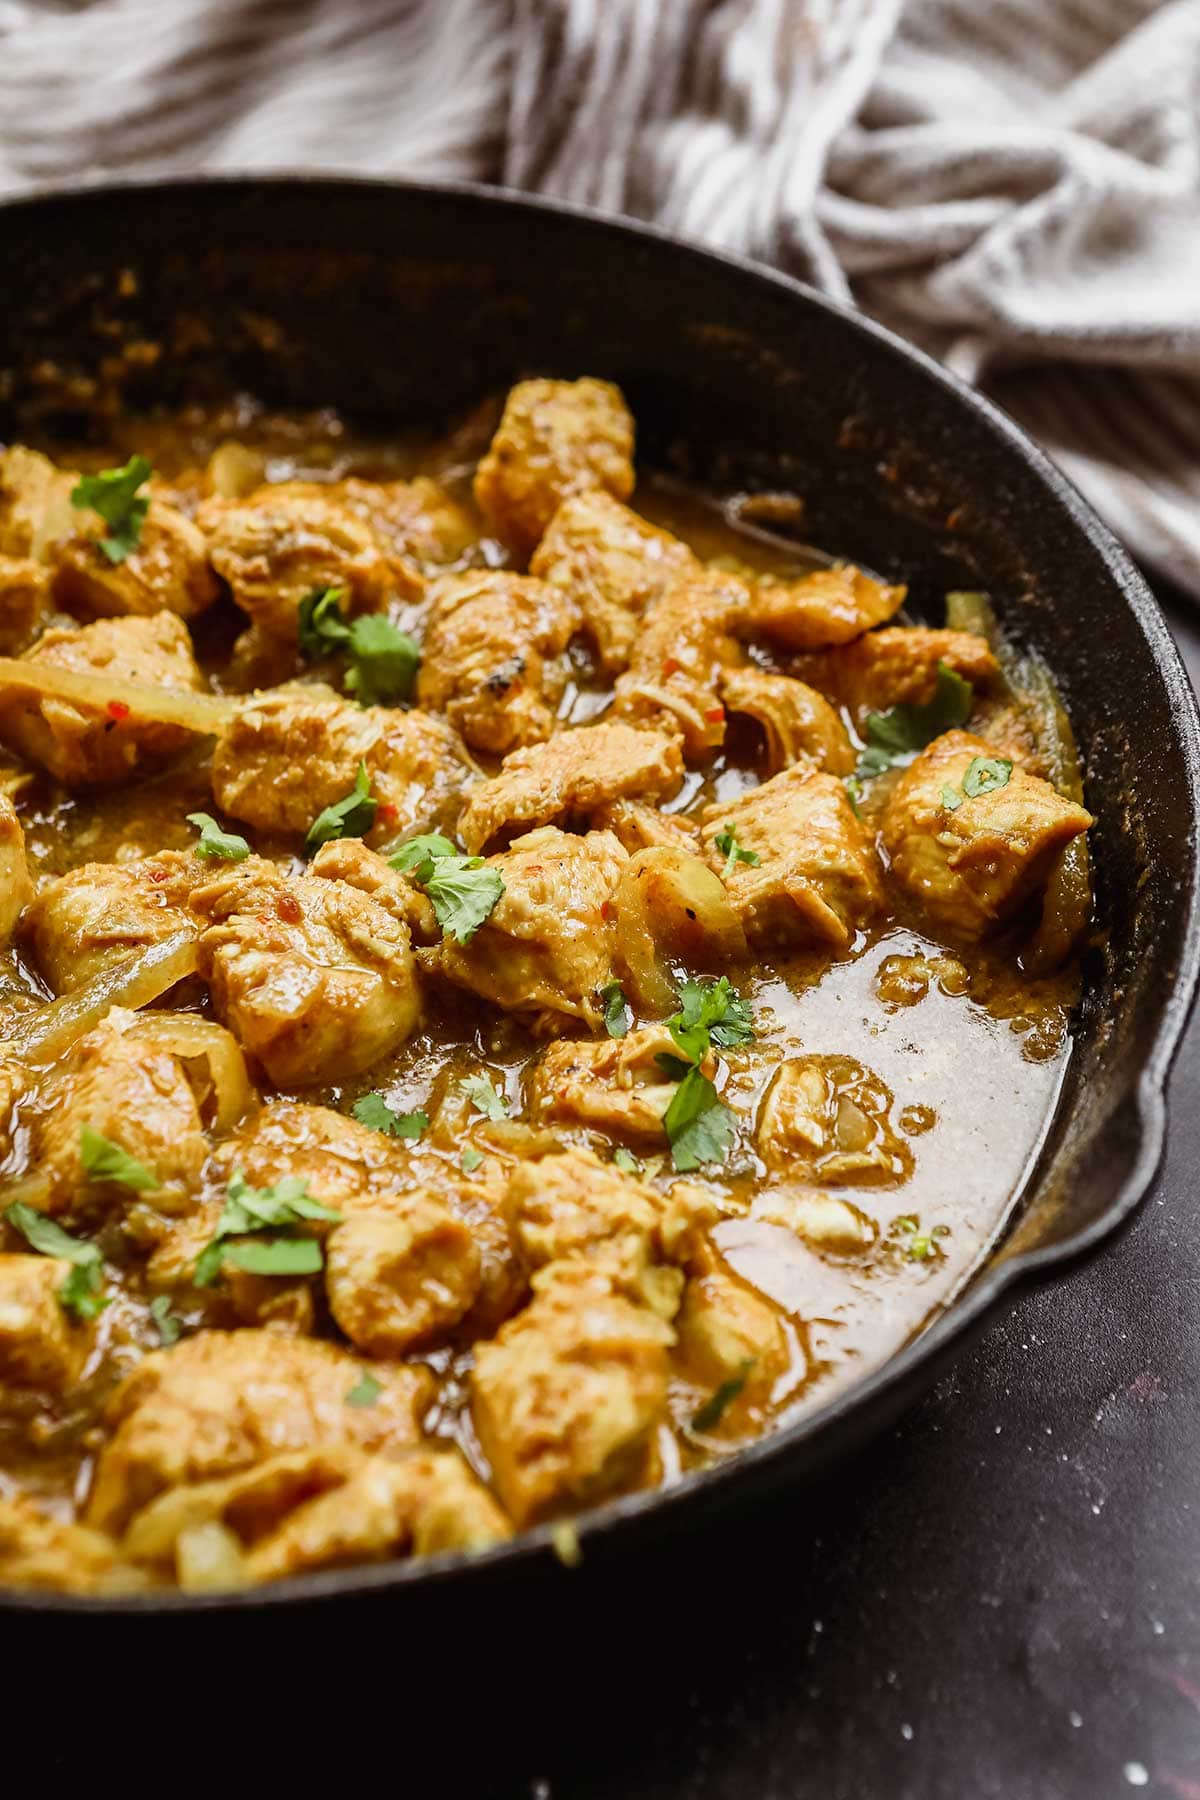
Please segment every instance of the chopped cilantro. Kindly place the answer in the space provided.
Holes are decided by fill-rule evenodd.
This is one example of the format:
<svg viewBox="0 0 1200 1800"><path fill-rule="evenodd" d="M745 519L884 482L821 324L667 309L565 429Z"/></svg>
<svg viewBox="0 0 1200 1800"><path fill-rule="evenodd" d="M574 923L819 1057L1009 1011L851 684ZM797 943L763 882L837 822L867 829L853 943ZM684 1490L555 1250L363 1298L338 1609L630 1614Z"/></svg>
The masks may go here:
<svg viewBox="0 0 1200 1800"><path fill-rule="evenodd" d="M753 1040L754 1035L750 1005L734 989L725 975L715 980L704 981L686 980L678 991L680 1010L667 1023L673 1040L688 1061L697 1064L702 1062L712 1043L723 1048L737 1047Z"/></svg>
<svg viewBox="0 0 1200 1800"><path fill-rule="evenodd" d="M201 812L187 815L187 820L200 831L200 838L194 849L194 856L208 859L243 860L250 855L250 847L246 839L240 835L225 832L211 815Z"/></svg>
<svg viewBox="0 0 1200 1800"><path fill-rule="evenodd" d="M480 1075L461 1079L459 1089L470 1102L473 1108L492 1121L501 1121L509 1115L510 1107L507 1097L498 1091L486 1076Z"/></svg>
<svg viewBox="0 0 1200 1800"><path fill-rule="evenodd" d="M70 1262L73 1266L58 1290L58 1300L64 1310L85 1321L95 1318L110 1302L103 1290L103 1261L99 1248L93 1243L73 1237L50 1218L24 1203L14 1202L5 1210L4 1218L39 1253Z"/></svg>
<svg viewBox="0 0 1200 1800"><path fill-rule="evenodd" d="M460 943L468 943L489 916L504 892L504 882L497 870L486 866L483 858L459 855L449 841L436 833L410 839L389 860L392 867L408 874L426 889L442 931Z"/></svg>
<svg viewBox="0 0 1200 1800"><path fill-rule="evenodd" d="M603 1016L606 1030L609 1038L618 1039L628 1034L632 1023L632 1014L621 983L614 980L601 989L599 996L603 1004Z"/></svg>
<svg viewBox="0 0 1200 1800"><path fill-rule="evenodd" d="M347 592L339 586L313 590L300 604L298 619L298 643L302 655L309 661L344 649L351 659L344 686L365 706L390 703L410 696L421 653L414 639L381 614L364 614L347 623L340 609Z"/></svg>
<svg viewBox="0 0 1200 1800"><path fill-rule="evenodd" d="M623 1172L628 1174L639 1175L643 1172L643 1166L637 1157L632 1154L628 1149L622 1146L618 1146L614 1149L612 1158L613 1164Z"/></svg>
<svg viewBox="0 0 1200 1800"><path fill-rule="evenodd" d="M963 724L969 715L973 699L973 686L943 662L938 662L935 689L929 701L922 704L901 703L884 712L868 712L866 724L867 743L860 755L854 778L860 781L874 777L894 766L907 761L943 733Z"/></svg>
<svg viewBox="0 0 1200 1800"><path fill-rule="evenodd" d="M722 1103L712 1082L696 1067L691 1067L678 1085L663 1117L664 1128L670 1145L673 1165L678 1172L692 1171L705 1163L723 1161L733 1140L736 1116Z"/></svg>
<svg viewBox="0 0 1200 1800"><path fill-rule="evenodd" d="M357 1407L373 1406L382 1392L382 1386L369 1370L361 1368L358 1382L348 1390L345 1396L345 1404Z"/></svg>
<svg viewBox="0 0 1200 1800"><path fill-rule="evenodd" d="M151 1302L150 1313L158 1331L161 1344L166 1348L178 1341L182 1328L182 1324L178 1317L171 1312L169 1296L159 1294Z"/></svg>
<svg viewBox="0 0 1200 1800"><path fill-rule="evenodd" d="M155 1171L136 1159L89 1124L83 1124L80 1133L80 1159L84 1171L93 1182L108 1182L138 1191L152 1191L160 1188L161 1182Z"/></svg>
<svg viewBox="0 0 1200 1800"><path fill-rule="evenodd" d="M220 1262L231 1263L249 1273L267 1276L290 1276L315 1273L323 1267L322 1247L315 1238L279 1236L275 1237L250 1238L225 1245Z"/></svg>
<svg viewBox="0 0 1200 1800"><path fill-rule="evenodd" d="M420 885L426 883L434 872L436 860L443 858L459 856L453 843L438 833L417 835L405 842L389 859L390 865L395 870L410 874Z"/></svg>
<svg viewBox="0 0 1200 1800"><path fill-rule="evenodd" d="M420 1111L401 1114L395 1111L378 1092L370 1092L360 1097L351 1108L354 1118L360 1123L384 1134L406 1139L417 1139L428 1126L428 1116Z"/></svg>
<svg viewBox="0 0 1200 1800"><path fill-rule="evenodd" d="M464 1173L469 1174L477 1170L482 1164L484 1160L483 1154L474 1148L468 1148L463 1151L460 1161L460 1165Z"/></svg>
<svg viewBox="0 0 1200 1800"><path fill-rule="evenodd" d="M308 1195L306 1179L287 1176L269 1188L252 1188L239 1168L228 1183L226 1202L213 1237L198 1256L193 1276L195 1287L210 1286L226 1260L252 1273L275 1275L312 1273L322 1268L322 1248L315 1238L286 1235L253 1238L255 1234L290 1228L310 1219L340 1224L342 1215ZM232 1243L230 1239L253 1240Z"/></svg>
<svg viewBox="0 0 1200 1800"><path fill-rule="evenodd" d="M744 848L739 843L734 826L727 822L722 831L717 834L714 841L718 853L725 855L726 860L722 873L723 878L727 879L737 865L758 866L761 858L755 851Z"/></svg>
<svg viewBox="0 0 1200 1800"><path fill-rule="evenodd" d="M978 797L1001 789L1007 785L1011 777L1013 766L1012 759L976 756L969 765L962 779L962 793L969 798Z"/></svg>
<svg viewBox="0 0 1200 1800"><path fill-rule="evenodd" d="M152 473L152 464L142 455L133 455L124 467L104 470L94 475L84 476L72 490L69 499L73 508L96 512L109 528L109 535L99 539L99 548L113 564L121 564L138 546L149 505L149 496L138 493Z"/></svg>
<svg viewBox="0 0 1200 1800"><path fill-rule="evenodd" d="M754 1358L743 1361L737 1374L722 1382L692 1416L690 1423L692 1430L703 1433L715 1429L719 1424L727 1408L742 1392L754 1364Z"/></svg>
<svg viewBox="0 0 1200 1800"><path fill-rule="evenodd" d="M340 612L340 601L347 596L344 588L336 586L314 589L300 602L298 613L298 645L302 656L307 660L313 660L331 653L345 645L350 638L350 631Z"/></svg>
<svg viewBox="0 0 1200 1800"><path fill-rule="evenodd" d="M311 825L305 839L305 850L310 855L324 843L346 837L364 837L373 825L378 803L371 793L371 778L364 763L360 761L354 787L344 798L324 808Z"/></svg>
<svg viewBox="0 0 1200 1800"><path fill-rule="evenodd" d="M941 789L941 799L943 806L952 811L961 806L964 797L961 792L948 784L944 784Z"/></svg>

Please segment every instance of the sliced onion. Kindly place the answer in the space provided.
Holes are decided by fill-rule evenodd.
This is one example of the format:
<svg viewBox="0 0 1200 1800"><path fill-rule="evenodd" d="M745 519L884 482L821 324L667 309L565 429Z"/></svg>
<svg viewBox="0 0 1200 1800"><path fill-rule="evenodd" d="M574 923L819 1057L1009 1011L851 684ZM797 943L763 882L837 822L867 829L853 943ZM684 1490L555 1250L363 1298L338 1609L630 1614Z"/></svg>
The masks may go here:
<svg viewBox="0 0 1200 1800"><path fill-rule="evenodd" d="M216 734L230 722L236 711L238 701L210 694L164 689L99 673L85 673L60 667L45 660L0 658L0 690L19 690L103 710L114 702L125 706L140 719L176 726L205 735Z"/></svg>
<svg viewBox="0 0 1200 1800"><path fill-rule="evenodd" d="M746 957L748 950L743 930L720 879L700 858L678 846L652 846L635 853L626 864L613 897L616 922L616 955L624 973L632 999L643 1010L660 1013L674 1010L676 1000L675 965L694 969L720 969Z"/></svg>
<svg viewBox="0 0 1200 1800"><path fill-rule="evenodd" d="M224 499L241 500L266 481L266 463L262 454L236 441L228 440L218 446L208 460L207 475L212 494Z"/></svg>
<svg viewBox="0 0 1200 1800"><path fill-rule="evenodd" d="M53 1001L36 1014L22 1020L14 1032L0 1044L0 1055L37 1064L48 1064L58 1059L71 1045L103 1019L114 1005L136 1010L149 1004L197 969L199 957L194 933L183 929L160 942L135 952L106 968L80 988Z"/></svg>
<svg viewBox="0 0 1200 1800"><path fill-rule="evenodd" d="M229 1131L243 1118L255 1099L242 1050L230 1032L213 1021L185 1013L165 1012L141 1014L127 1035L148 1041L189 1065L187 1072L205 1122L220 1135Z"/></svg>

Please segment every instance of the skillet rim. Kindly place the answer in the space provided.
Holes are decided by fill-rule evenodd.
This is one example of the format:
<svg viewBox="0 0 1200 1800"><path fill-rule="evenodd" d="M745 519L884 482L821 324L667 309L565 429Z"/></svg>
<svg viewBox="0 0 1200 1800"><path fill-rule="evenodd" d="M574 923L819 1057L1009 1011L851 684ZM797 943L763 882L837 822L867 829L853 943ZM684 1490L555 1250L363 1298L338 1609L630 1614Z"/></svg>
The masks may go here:
<svg viewBox="0 0 1200 1800"><path fill-rule="evenodd" d="M1069 479L1009 415L915 345L800 280L740 255L705 247L652 224L512 189L462 181L422 181L347 172L279 169L95 180L38 186L0 199L0 233L11 216L89 201L174 194L181 204L206 191L309 189L317 201L354 188L394 197L451 198L485 205L513 218L549 216L623 240L650 241L687 260L724 266L740 280L776 289L803 307L826 313L904 362L967 408L1039 481L1100 558L1114 587L1134 617L1165 691L1184 754L1194 843L1200 823L1200 713L1194 691L1160 606L1127 553ZM1023 1289L1050 1278L1098 1248L1132 1220L1158 1169L1166 1142L1166 1083L1200 982L1200 860L1194 859L1178 960L1145 1064L1125 1104L1137 1149L1127 1175L1105 1213L1054 1245L1019 1252L982 1271L930 1326L875 1370L812 1412L671 1487L627 1494L579 1515L573 1522L586 1558L590 1547L613 1551L612 1538L641 1525L639 1541L677 1527L682 1512L700 1515L741 1485L760 1489L788 1478L787 1462L807 1446L829 1439L854 1415L876 1410L883 1424L901 1410L901 1388L925 1386L957 1340L960 1347L1003 1302L1010 1308ZM102 1597L0 1587L0 1613L108 1617L275 1612L308 1602L365 1599L396 1589L458 1590L475 1576L514 1579L528 1566L554 1563L553 1527L540 1526L482 1553L442 1555L293 1576L256 1588L208 1595L165 1592ZM832 1457L813 1457L814 1471Z"/></svg>

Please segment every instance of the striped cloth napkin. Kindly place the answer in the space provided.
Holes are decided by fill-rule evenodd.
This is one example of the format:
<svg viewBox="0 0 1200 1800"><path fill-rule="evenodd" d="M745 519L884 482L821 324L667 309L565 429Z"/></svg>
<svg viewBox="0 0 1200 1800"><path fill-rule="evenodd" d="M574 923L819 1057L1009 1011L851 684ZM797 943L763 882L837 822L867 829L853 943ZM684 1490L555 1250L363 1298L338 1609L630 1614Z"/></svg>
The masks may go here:
<svg viewBox="0 0 1200 1800"><path fill-rule="evenodd" d="M0 189L116 173L309 166L498 181L638 216L795 273L883 319L991 393L1037 435L1142 561L1200 599L1200 0L71 0L0 0Z"/></svg>

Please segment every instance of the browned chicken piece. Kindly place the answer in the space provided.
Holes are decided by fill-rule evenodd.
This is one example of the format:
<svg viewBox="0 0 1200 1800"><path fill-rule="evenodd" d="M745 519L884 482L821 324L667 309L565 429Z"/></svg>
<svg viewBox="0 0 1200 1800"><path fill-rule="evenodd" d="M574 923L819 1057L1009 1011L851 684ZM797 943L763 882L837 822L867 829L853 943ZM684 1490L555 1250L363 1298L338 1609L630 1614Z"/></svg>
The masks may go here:
<svg viewBox="0 0 1200 1800"><path fill-rule="evenodd" d="M45 565L31 558L0 556L0 655L12 656L23 652L33 640L49 603L49 576Z"/></svg>
<svg viewBox="0 0 1200 1800"><path fill-rule="evenodd" d="M284 1179L304 1180L313 1196L331 1209L346 1212L369 1205L371 1195L390 1195L408 1184L406 1167L409 1151L406 1145L331 1108L288 1100L277 1100L260 1108L214 1152L215 1162L226 1178L240 1169L252 1186L265 1187Z"/></svg>
<svg viewBox="0 0 1200 1800"><path fill-rule="evenodd" d="M56 1592L91 1593L129 1591L137 1582L122 1578L116 1545L105 1534L47 1516L25 1499L0 1497L0 1586Z"/></svg>
<svg viewBox="0 0 1200 1800"><path fill-rule="evenodd" d="M165 611L188 619L204 611L217 597L219 587L208 564L206 541L195 523L151 485L150 503L136 547L121 562L113 563L99 545L111 529L95 512L76 510L74 533L51 543L47 551L54 602L64 610L87 619L153 615Z"/></svg>
<svg viewBox="0 0 1200 1800"><path fill-rule="evenodd" d="M324 1342L245 1328L231 1333L204 1331L166 1350L149 1353L120 1384L106 1407L107 1438L98 1459L87 1509L88 1523L117 1535L135 1512L166 1489L230 1474L284 1451L347 1443L369 1450L408 1446L419 1441L418 1421L433 1387L427 1370L406 1366L376 1365L372 1372L380 1390L371 1406L348 1404L347 1396L361 1381L361 1365L354 1355Z"/></svg>
<svg viewBox="0 0 1200 1800"><path fill-rule="evenodd" d="M665 1074L657 1058L661 1055L678 1056L678 1049L665 1025L647 1025L616 1039L586 1040L564 1039L548 1046L528 1071L526 1089L531 1114L547 1120L575 1124L638 1141L665 1143L663 1117L678 1084ZM705 1072L711 1076L716 1065L705 1062Z"/></svg>
<svg viewBox="0 0 1200 1800"><path fill-rule="evenodd" d="M680 732L687 757L701 758L723 742L727 720L719 689L726 670L741 662L743 654L732 633L741 620L746 600L746 585L733 575L714 568L702 568L694 573L685 572L668 584L645 616L637 635L628 669L616 681L614 711L627 718Z"/></svg>
<svg viewBox="0 0 1200 1800"><path fill-rule="evenodd" d="M888 627L868 634L843 647L801 656L794 660L791 672L820 691L836 704L844 705L860 725L870 710L885 710L897 704L927 704L936 690L938 665L942 662L977 688L986 688L998 675L998 664L985 638L971 633L941 629Z"/></svg>
<svg viewBox="0 0 1200 1800"><path fill-rule="evenodd" d="M566 646L581 622L577 606L565 593L545 582L503 571L476 571L445 577L432 591L417 691L419 705L444 714L470 747L496 755L549 738L569 674Z"/></svg>
<svg viewBox="0 0 1200 1800"><path fill-rule="evenodd" d="M910 1179L914 1164L912 1151L892 1121L893 1094L874 1073L850 1057L821 1055L786 1061L776 1072L761 1104L756 1133L757 1152L774 1171L832 1186L896 1185Z"/></svg>
<svg viewBox="0 0 1200 1800"><path fill-rule="evenodd" d="M370 849L357 838L341 838L322 845L308 867L312 875L341 880L369 895L410 929L414 942L424 945L436 943L439 934L434 908L426 895L403 874L393 870L385 857Z"/></svg>
<svg viewBox="0 0 1200 1800"><path fill-rule="evenodd" d="M357 508L334 497L334 488L304 481L265 485L241 501L210 500L201 506L196 520L205 536L213 569L228 584L237 605L248 615L260 640L293 650L296 644L300 603L314 591L332 587L344 590L343 611L349 614L382 611L395 591L405 598L420 598L425 582L402 558L391 555L377 528Z"/></svg>
<svg viewBox="0 0 1200 1800"><path fill-rule="evenodd" d="M854 813L841 779L796 764L734 801L707 806L702 814L703 832L710 867L723 872L726 858L714 840L731 827L740 846L760 858L756 865L738 862L724 880L732 904L752 945L812 944L846 949L855 933L882 905L883 894L877 857L869 835Z"/></svg>
<svg viewBox="0 0 1200 1800"><path fill-rule="evenodd" d="M584 627L603 673L612 676L628 668L644 615L671 581L685 572L698 572L699 564L688 547L669 533L654 526L600 488L567 499L554 515L530 563L531 572L561 589L581 608Z"/></svg>
<svg viewBox="0 0 1200 1800"><path fill-rule="evenodd" d="M0 947L7 946L23 910L32 899L33 889L28 870L23 829L12 802L7 796L0 795Z"/></svg>
<svg viewBox="0 0 1200 1800"><path fill-rule="evenodd" d="M120 1209L136 1198L146 1198L158 1213L185 1213L196 1205L198 1181L207 1153L196 1095L178 1058L134 1030L137 1014L113 1007L104 1021L85 1035L47 1081L34 1133L33 1166L49 1183L45 1209L52 1214L88 1218ZM136 1189L120 1182L95 1178L85 1166L82 1133L87 1126L138 1162L157 1185Z"/></svg>
<svg viewBox="0 0 1200 1800"><path fill-rule="evenodd" d="M455 732L443 721L420 711L358 706L319 684L282 688L245 701L218 739L212 765L213 795L226 813L260 830L304 834L322 810L353 791L360 762L366 763L378 809L367 841L377 843L442 823L474 771Z"/></svg>
<svg viewBox="0 0 1200 1800"><path fill-rule="evenodd" d="M675 1334L664 1318L616 1292L610 1276L582 1260L549 1265L534 1277L534 1300L502 1328L495 1339L478 1347L470 1380L472 1420L503 1506L519 1528L640 1483L655 1469L654 1434L666 1416L668 1353Z"/></svg>
<svg viewBox="0 0 1200 1800"><path fill-rule="evenodd" d="M784 1316L771 1301L738 1276L709 1240L694 1254L676 1323L678 1342L671 1362L680 1375L696 1389L702 1412L703 1396L714 1396L729 1384L727 1401L710 1426L701 1427L703 1435L741 1436L751 1429L761 1429L763 1413L780 1378L787 1374L793 1360Z"/></svg>
<svg viewBox="0 0 1200 1800"><path fill-rule="evenodd" d="M820 1255L837 1259L861 1257L872 1249L879 1237L878 1222L853 1203L819 1189L785 1182L769 1186L752 1205L751 1216L755 1221L780 1226L793 1232Z"/></svg>
<svg viewBox="0 0 1200 1800"><path fill-rule="evenodd" d="M459 821L459 832L470 853L479 852L503 831L524 831L531 827L585 817L617 799L633 797L648 800L667 798L676 792L682 779L682 761L677 740L665 734L614 721L582 726L555 734L548 742L512 752L494 777L480 784L470 795Z"/></svg>
<svg viewBox="0 0 1200 1800"><path fill-rule="evenodd" d="M45 563L48 546L56 539L73 533L80 517L70 505L70 493L79 481L78 471L62 469L40 452L14 444L0 453L0 555Z"/></svg>
<svg viewBox="0 0 1200 1800"><path fill-rule="evenodd" d="M516 1165L510 1176L505 1200L516 1244L530 1270L577 1259L604 1270L612 1278L616 1290L670 1322L679 1306L684 1281L679 1265L692 1248L698 1232L718 1217L714 1197L696 1184L678 1183L669 1197L584 1150L572 1149Z"/></svg>
<svg viewBox="0 0 1200 1800"><path fill-rule="evenodd" d="M188 731L140 715L121 701L91 704L38 694L0 682L0 739L69 787L113 784L160 766L195 740ZM140 683L152 688L196 692L205 690L185 624L172 612L159 612L151 616L108 618L74 629L54 628L45 632L23 660L81 673Z"/></svg>
<svg viewBox="0 0 1200 1800"><path fill-rule="evenodd" d="M581 838L548 826L515 840L508 851L487 859L503 878L504 890L487 921L466 944L444 937L437 964L446 977L509 1012L532 1016L533 1029L561 1030L565 1021L577 1017L594 1029L601 1018L600 990L612 980L613 927L606 910L626 857L617 840L607 833L592 832Z"/></svg>
<svg viewBox="0 0 1200 1800"><path fill-rule="evenodd" d="M186 909L189 890L209 878L212 866L185 852L168 852L126 864L90 863L81 865L47 885L28 906L21 923L21 936L31 950L39 970L56 994L78 989L120 959L187 930L197 931L197 922Z"/></svg>
<svg viewBox="0 0 1200 1800"><path fill-rule="evenodd" d="M78 1382L95 1341L94 1325L71 1320L58 1298L73 1266L65 1259L29 1254L0 1254L0 1405L18 1389L39 1390L48 1396L60 1395Z"/></svg>
<svg viewBox="0 0 1200 1800"><path fill-rule="evenodd" d="M420 588L413 579L440 567L457 562L475 543L478 531L468 512L437 482L423 475L411 480L377 482L351 477L329 484L286 483L288 495L310 494L317 499L342 506L371 529L395 565L396 592L403 597L419 598ZM268 497L281 491L279 485L259 491Z"/></svg>
<svg viewBox="0 0 1200 1800"><path fill-rule="evenodd" d="M474 498L493 530L525 557L534 549L561 503L570 496L601 488L623 501L633 490L634 423L619 389L611 383L587 378L573 382L543 379L519 382L508 394L501 422L476 472Z"/></svg>
<svg viewBox="0 0 1200 1800"><path fill-rule="evenodd" d="M766 765L768 775L802 762L840 776L853 772L857 759L846 729L836 710L813 688L788 676L766 673L754 668L727 670L721 681L721 694L728 713L748 716L761 726L766 740Z"/></svg>
<svg viewBox="0 0 1200 1800"><path fill-rule="evenodd" d="M918 903L936 927L971 941L1006 920L1043 887L1061 850L1095 821L1085 808L1062 797L1049 783L996 756L989 742L956 730L937 738L901 776L887 802L883 820L883 841L890 859L892 876Z"/></svg>
<svg viewBox="0 0 1200 1800"><path fill-rule="evenodd" d="M143 1267L148 1294L170 1297L194 1319L198 1314L204 1324L224 1329L239 1326L267 1327L279 1333L311 1335L317 1326L316 1276L285 1277L252 1273L229 1259L223 1260L217 1277L200 1289L194 1284L199 1260L218 1233L225 1201L206 1200L197 1211L163 1228L138 1216L138 1247L151 1250ZM323 1221L306 1224L302 1233L320 1239L328 1227Z"/></svg>
<svg viewBox="0 0 1200 1800"><path fill-rule="evenodd" d="M349 1078L395 1049L417 1026L420 997L408 928L368 895L342 881L311 876L287 878L263 859L252 858L219 873L190 896L193 909L209 922L199 938L200 974L209 984L215 1011L277 1086L287 1088Z"/></svg>
<svg viewBox="0 0 1200 1800"><path fill-rule="evenodd" d="M612 832L630 854L650 847L673 847L694 853L698 847L698 833L691 821L669 815L640 801L619 800L598 808L589 815L591 828Z"/></svg>
<svg viewBox="0 0 1200 1800"><path fill-rule="evenodd" d="M852 565L842 565L789 579L767 574L752 580L745 625L751 635L761 634L793 649L804 651L845 644L892 618L904 604L907 588L878 581Z"/></svg>
<svg viewBox="0 0 1200 1800"><path fill-rule="evenodd" d="M331 1231L326 1250L326 1288L330 1311L336 1324L353 1343L372 1355L397 1356L438 1343L469 1314L478 1297L481 1279L480 1253L467 1226L430 1192L418 1190L394 1196L387 1207L351 1216Z"/></svg>

